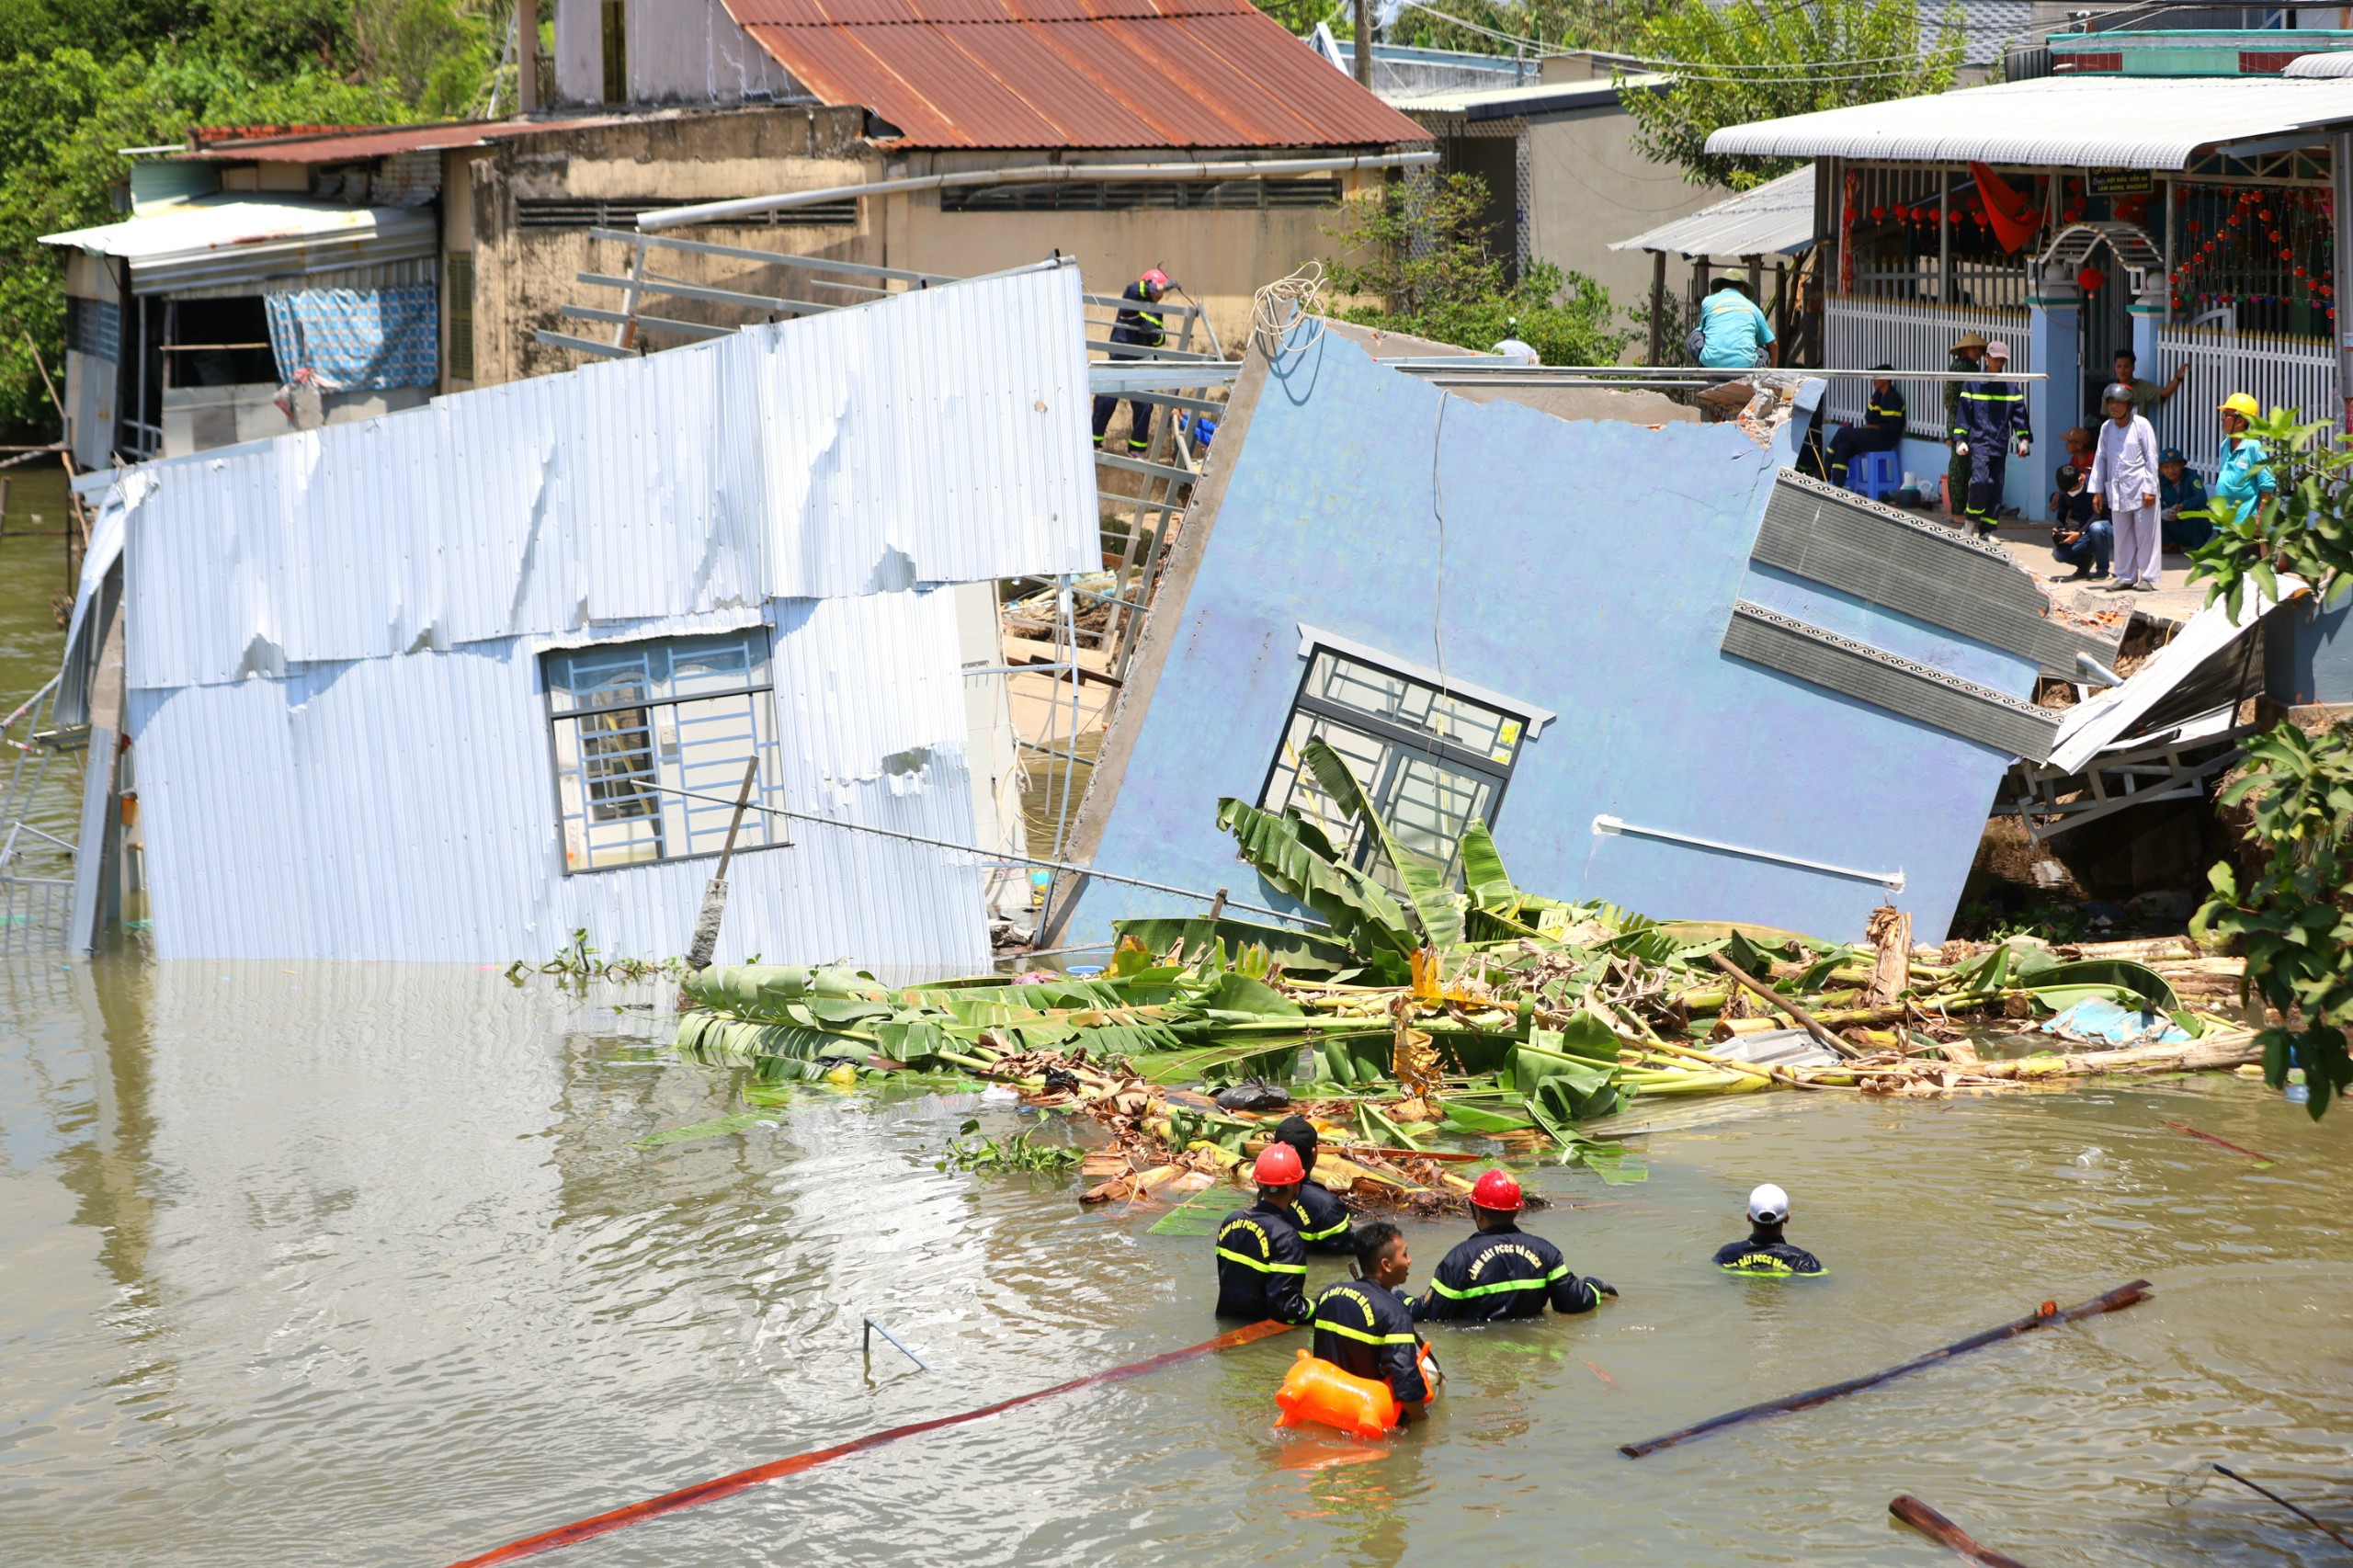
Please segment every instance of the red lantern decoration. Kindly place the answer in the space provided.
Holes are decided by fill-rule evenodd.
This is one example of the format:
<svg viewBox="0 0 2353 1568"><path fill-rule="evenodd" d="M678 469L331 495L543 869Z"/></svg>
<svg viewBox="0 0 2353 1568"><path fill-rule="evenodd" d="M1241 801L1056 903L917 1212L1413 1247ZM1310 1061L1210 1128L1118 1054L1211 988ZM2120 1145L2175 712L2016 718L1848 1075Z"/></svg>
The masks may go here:
<svg viewBox="0 0 2353 1568"><path fill-rule="evenodd" d="M1886 213L1886 209L1882 206L1874 206L1870 210L1870 216L1874 222L1880 222L1884 220Z"/></svg>
<svg viewBox="0 0 2353 1568"><path fill-rule="evenodd" d="M2080 288L2087 294L2096 292L2104 286L2106 279L2104 272L2097 267L2086 266L2076 275L2076 280Z"/></svg>

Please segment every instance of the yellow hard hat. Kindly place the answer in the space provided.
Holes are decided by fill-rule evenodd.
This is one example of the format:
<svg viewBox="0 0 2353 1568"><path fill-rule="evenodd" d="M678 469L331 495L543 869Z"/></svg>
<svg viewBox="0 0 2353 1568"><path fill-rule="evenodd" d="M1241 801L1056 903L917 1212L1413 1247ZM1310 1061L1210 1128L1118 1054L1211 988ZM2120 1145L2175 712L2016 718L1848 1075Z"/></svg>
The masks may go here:
<svg viewBox="0 0 2353 1568"><path fill-rule="evenodd" d="M2260 417L2260 408L2253 395L2244 392L2233 394L2219 405L2219 411L2236 414L2251 421Z"/></svg>

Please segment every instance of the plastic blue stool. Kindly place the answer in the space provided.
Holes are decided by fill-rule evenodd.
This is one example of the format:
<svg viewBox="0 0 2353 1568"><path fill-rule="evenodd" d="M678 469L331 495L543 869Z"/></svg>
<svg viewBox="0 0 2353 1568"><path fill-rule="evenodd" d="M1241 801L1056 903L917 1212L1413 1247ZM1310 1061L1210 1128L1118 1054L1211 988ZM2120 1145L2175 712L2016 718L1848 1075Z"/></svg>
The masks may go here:
<svg viewBox="0 0 2353 1568"><path fill-rule="evenodd" d="M1902 489L1901 453L1893 449L1855 454L1849 462L1846 488L1874 500L1881 499Z"/></svg>

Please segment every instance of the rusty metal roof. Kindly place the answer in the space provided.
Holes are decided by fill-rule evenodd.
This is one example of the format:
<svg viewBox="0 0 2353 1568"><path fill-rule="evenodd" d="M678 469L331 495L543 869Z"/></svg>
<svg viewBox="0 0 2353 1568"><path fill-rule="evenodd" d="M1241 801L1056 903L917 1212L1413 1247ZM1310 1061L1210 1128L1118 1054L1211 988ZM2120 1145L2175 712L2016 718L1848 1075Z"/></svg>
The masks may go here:
<svg viewBox="0 0 2353 1568"><path fill-rule="evenodd" d="M1245 0L724 0L730 14L806 87L828 103L861 105L899 131L899 144L912 147L1117 148L1361 147L1427 142L1429 132L1384 105Z"/></svg>
<svg viewBox="0 0 2353 1568"><path fill-rule="evenodd" d="M187 161L245 162L254 161L324 164L360 161L409 153L453 150L481 145L499 138L611 122L612 116L585 119L444 122L426 125L341 128L333 130L308 128L290 134L215 139L205 137L199 149L176 156Z"/></svg>

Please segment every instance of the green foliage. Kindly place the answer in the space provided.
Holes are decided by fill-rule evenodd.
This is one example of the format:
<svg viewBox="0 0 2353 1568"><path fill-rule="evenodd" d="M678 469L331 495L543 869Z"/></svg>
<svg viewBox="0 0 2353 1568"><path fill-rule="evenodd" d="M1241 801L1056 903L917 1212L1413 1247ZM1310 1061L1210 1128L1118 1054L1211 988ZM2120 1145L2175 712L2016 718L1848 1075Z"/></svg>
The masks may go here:
<svg viewBox="0 0 2353 1568"><path fill-rule="evenodd" d="M2262 869L2243 888L2237 870L2225 861L2209 872L2213 895L2193 921L2192 933L2200 940L2235 938L2245 958L2245 985L2279 1012L2284 1023L2261 1031L2266 1082L2280 1087L2291 1065L2302 1068L2313 1118L2324 1116L2331 1096L2353 1086L2353 1058L2348 1058L2344 1029L2353 1019L2353 913L2347 913L2353 869L2346 841L2353 832L2353 726L2341 725L2316 739L2284 722L2248 744L2245 775L2222 791L2222 804L2250 808L2249 838L2268 855Z"/></svg>
<svg viewBox="0 0 2353 1568"><path fill-rule="evenodd" d="M1030 1131L1020 1131L1002 1140L976 1136L980 1124L977 1119L967 1119L960 1127L960 1136L949 1143L947 1155L935 1168L1057 1175L1078 1165L1085 1158L1082 1151L1069 1145L1036 1142Z"/></svg>
<svg viewBox="0 0 2353 1568"><path fill-rule="evenodd" d="M1456 946L1462 938L1461 905L1450 887L1444 868L1398 841L1362 789L1347 761L1319 737L1307 742L1301 757L1324 791L1374 837L1404 888L1427 946L1442 949Z"/></svg>
<svg viewBox="0 0 2353 1568"><path fill-rule="evenodd" d="M1219 825L1235 835L1243 858L1279 892L1307 907L1330 926L1334 936L1384 972L1400 971L1419 943L1404 910L1379 882L1341 860L1320 831L1291 809L1278 817L1232 797L1220 800Z"/></svg>
<svg viewBox="0 0 2353 1568"><path fill-rule="evenodd" d="M2223 601L2234 620L2250 582L2276 601L2280 574L2290 574L2309 583L2319 603L2328 603L2353 573L2353 504L2348 502L2347 473L2353 467L2353 439L2337 436L2336 420L2302 423L2293 410L2276 408L2266 417L2251 422L2246 435L2263 443L2278 493L2261 498L2240 517L2220 506L2206 512L2217 529L2211 540L2193 552L2189 581L2211 581L2207 602Z"/></svg>
<svg viewBox="0 0 2353 1568"><path fill-rule="evenodd" d="M1349 202L1339 223L1326 231L1344 245L1345 255L1323 260L1333 288L1370 301L1340 312L1342 319L1386 330L1427 336L1478 352L1508 336L1528 342L1548 364L1614 364L1633 335L1619 327L1607 289L1586 275L1566 272L1549 262L1531 263L1515 283L1488 246L1487 186L1476 176L1459 175L1391 182L1375 194Z"/></svg>
<svg viewBox="0 0 2353 1568"><path fill-rule="evenodd" d="M512 961L505 971L509 981L519 984L529 973L537 972L581 983L593 978L635 981L662 976L688 976L684 959L675 957L663 960L604 957L589 940L587 928L575 928L567 946L561 948L550 961L534 966L519 960Z"/></svg>
<svg viewBox="0 0 2353 1568"><path fill-rule="evenodd" d="M1657 92L1628 92L1624 101L1636 124L1635 146L1655 159L1681 165L1689 183L1747 189L1791 170L1798 161L1711 155L1704 150L1709 135L1724 127L1853 105L1940 92L1951 85L1963 47L1956 11L1948 9L1933 47L1920 50L1921 18L1915 0L1822 0L1807 6L1761 0L1676 0L1644 27L1634 52L1656 62L1673 79Z"/></svg>
<svg viewBox="0 0 2353 1568"><path fill-rule="evenodd" d="M1380 35L1384 43L1493 54L1512 52L1509 39L1541 44L1551 50L1591 50L1617 53L1636 52L1645 27L1662 8L1665 0L1594 0L1575 6L1561 0L1447 0L1438 6L1444 17L1407 7Z"/></svg>
<svg viewBox="0 0 2353 1568"><path fill-rule="evenodd" d="M481 113L512 0L137 0L100 6L93 0L0 0L0 430L53 438L59 421L33 359L35 346L63 393L63 258L38 236L117 220L113 193L130 176L121 148L180 143L193 126L236 124L377 124Z"/></svg>

